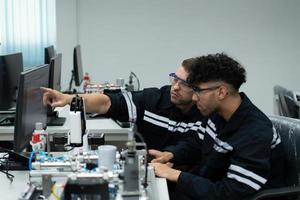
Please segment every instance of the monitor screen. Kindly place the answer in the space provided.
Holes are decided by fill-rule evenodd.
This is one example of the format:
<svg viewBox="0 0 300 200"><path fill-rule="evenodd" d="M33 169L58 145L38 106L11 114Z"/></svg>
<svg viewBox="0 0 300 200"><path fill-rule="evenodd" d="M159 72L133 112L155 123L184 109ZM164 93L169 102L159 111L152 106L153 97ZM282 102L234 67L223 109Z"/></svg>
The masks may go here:
<svg viewBox="0 0 300 200"><path fill-rule="evenodd" d="M6 106L2 106L1 110L7 110L11 108L16 106L17 93L19 81L19 76L20 74L23 70L23 60L22 53L14 53L16 54L12 54L1 56L0 55L0 59L2 64L2 73L4 74L4 78L0 80L5 86L5 95L3 99L4 102L0 103L1 104Z"/></svg>
<svg viewBox="0 0 300 200"><path fill-rule="evenodd" d="M83 71L82 64L81 49L80 45L76 45L78 46L75 46L73 54L73 73L75 81L75 85L79 87L83 80Z"/></svg>
<svg viewBox="0 0 300 200"><path fill-rule="evenodd" d="M50 69L49 74L50 72L49 81L49 88L51 88L60 91L61 89L61 68L62 58L62 54L58 54L53 58L51 60L50 65Z"/></svg>
<svg viewBox="0 0 300 200"><path fill-rule="evenodd" d="M15 124L14 139L14 152L22 152L24 148L28 145L31 138L32 132L34 131L36 122L40 122L44 125L46 124L47 116L47 109L43 102L42 98L43 94L39 87L47 87L49 82L49 65L43 65L43 66L35 68L31 70L20 73L20 81L18 95Z"/></svg>
<svg viewBox="0 0 300 200"><path fill-rule="evenodd" d="M56 54L54 48L54 46L52 45L50 46L45 48L44 51L44 63L46 64L50 64L52 58L54 58Z"/></svg>
<svg viewBox="0 0 300 200"><path fill-rule="evenodd" d="M8 101L6 101L5 94L7 94L6 89L4 86L5 85L4 80L6 76L5 71L5 70L2 58L0 58L0 110L4 110L7 109L8 105Z"/></svg>

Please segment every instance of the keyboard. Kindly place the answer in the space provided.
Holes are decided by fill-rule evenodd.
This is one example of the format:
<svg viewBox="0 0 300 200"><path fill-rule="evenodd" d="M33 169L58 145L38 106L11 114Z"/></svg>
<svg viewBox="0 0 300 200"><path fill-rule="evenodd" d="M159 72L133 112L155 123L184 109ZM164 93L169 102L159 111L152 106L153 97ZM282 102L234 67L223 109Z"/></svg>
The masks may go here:
<svg viewBox="0 0 300 200"><path fill-rule="evenodd" d="M24 163L12 161L8 161L6 162L7 161L3 162L0 166L0 170L8 170L10 171L15 170L20 171L27 170L25 171L29 170L28 161L26 164L26 162Z"/></svg>
<svg viewBox="0 0 300 200"><path fill-rule="evenodd" d="M14 126L15 120L15 115L13 114L0 114L0 126ZM63 126L66 120L66 118L60 117L48 117L47 120L47 126Z"/></svg>
<svg viewBox="0 0 300 200"><path fill-rule="evenodd" d="M16 153L10 150L9 150L5 152L9 154L8 158L5 158L8 160L6 160L0 164L0 170L20 170L28 170L29 166L28 167L29 157L29 153L19 154L21 153Z"/></svg>
<svg viewBox="0 0 300 200"><path fill-rule="evenodd" d="M66 118L62 117L49 117L48 115L47 120L47 126L63 126L66 120Z"/></svg>
<svg viewBox="0 0 300 200"><path fill-rule="evenodd" d="M0 114L0 126L14 126L15 120L15 114Z"/></svg>

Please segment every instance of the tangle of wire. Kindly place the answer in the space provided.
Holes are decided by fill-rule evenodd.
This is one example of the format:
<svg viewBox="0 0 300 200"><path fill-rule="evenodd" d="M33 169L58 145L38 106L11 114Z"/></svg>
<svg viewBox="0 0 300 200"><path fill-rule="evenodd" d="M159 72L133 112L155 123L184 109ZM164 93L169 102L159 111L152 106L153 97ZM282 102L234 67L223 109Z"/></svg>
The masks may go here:
<svg viewBox="0 0 300 200"><path fill-rule="evenodd" d="M12 182L13 182L14 174L13 176L10 172L9 174L10 165L9 160L9 154L7 153L3 153L5 154L1 156L0 159L0 172L4 173L8 179Z"/></svg>

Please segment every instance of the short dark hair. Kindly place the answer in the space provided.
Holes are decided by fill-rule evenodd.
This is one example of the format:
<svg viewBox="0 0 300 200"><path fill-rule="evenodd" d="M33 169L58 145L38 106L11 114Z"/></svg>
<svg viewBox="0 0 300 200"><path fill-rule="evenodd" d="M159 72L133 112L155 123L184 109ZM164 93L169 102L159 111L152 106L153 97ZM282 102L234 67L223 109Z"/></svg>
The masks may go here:
<svg viewBox="0 0 300 200"><path fill-rule="evenodd" d="M243 83L246 82L246 72L242 65L236 61L232 58L228 56L224 53L218 54L210 54L206 56L196 57L190 65L189 70L190 68L190 73L187 80L191 84L196 84L208 82L213 81L223 81L231 85L238 90Z"/></svg>
<svg viewBox="0 0 300 200"><path fill-rule="evenodd" d="M194 63L196 62L197 58L190 58L183 60L181 66L182 64L182 67L187 71L185 72L191 73L191 69Z"/></svg>

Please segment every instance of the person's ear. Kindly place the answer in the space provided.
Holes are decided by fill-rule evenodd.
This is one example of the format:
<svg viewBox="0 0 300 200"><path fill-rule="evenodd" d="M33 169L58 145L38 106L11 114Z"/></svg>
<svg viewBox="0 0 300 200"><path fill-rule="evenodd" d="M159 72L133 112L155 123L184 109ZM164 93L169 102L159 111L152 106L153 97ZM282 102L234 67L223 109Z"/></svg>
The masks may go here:
<svg viewBox="0 0 300 200"><path fill-rule="evenodd" d="M218 89L218 98L219 100L223 100L228 94L229 93L228 89L225 85L221 85Z"/></svg>

